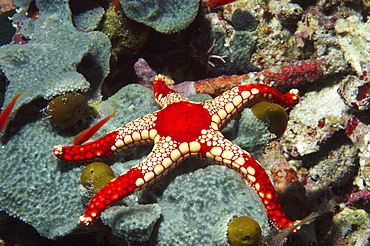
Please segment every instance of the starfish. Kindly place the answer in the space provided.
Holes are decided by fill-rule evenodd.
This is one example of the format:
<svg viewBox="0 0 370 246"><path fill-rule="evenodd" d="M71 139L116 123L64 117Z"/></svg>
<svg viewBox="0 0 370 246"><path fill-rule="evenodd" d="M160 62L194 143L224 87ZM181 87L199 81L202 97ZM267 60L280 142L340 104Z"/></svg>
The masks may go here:
<svg viewBox="0 0 370 246"><path fill-rule="evenodd" d="M251 107L256 103L262 101L274 102L284 107L289 107L297 101L298 91L294 88L286 94L281 94L275 89L263 84L248 84L236 87L211 100L200 103L194 103L184 96L170 89L164 81L163 76L159 75L155 77L153 87L155 99L162 109L133 121L122 127L107 134L103 137L82 145L64 146L59 145L54 147L54 155L60 159L68 161L84 161L111 156L132 147L151 144L155 145L146 159L123 174L115 178L98 192L91 200L80 219L81 224L89 225L110 205L147 186L162 178L186 158L193 157L204 159L212 163L224 165L237 171L249 185L255 189L264 206L271 223L281 230L293 226L300 221L290 221L283 211L274 188L268 176L259 163L244 150L230 142L219 131L224 128L228 122L246 107Z"/></svg>

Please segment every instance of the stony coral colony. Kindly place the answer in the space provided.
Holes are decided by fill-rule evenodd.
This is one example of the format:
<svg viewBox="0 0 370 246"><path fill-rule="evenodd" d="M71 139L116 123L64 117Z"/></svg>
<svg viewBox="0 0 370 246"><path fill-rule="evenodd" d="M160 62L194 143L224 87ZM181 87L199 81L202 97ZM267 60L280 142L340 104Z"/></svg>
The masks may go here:
<svg viewBox="0 0 370 246"><path fill-rule="evenodd" d="M158 110L151 89L154 77L159 73L164 74L165 82L178 92L191 97L191 101L206 101L243 84L259 83L274 87L283 93L298 87L301 99L287 111L272 105L260 105L243 111L222 131L223 135L257 159L272 181L283 209L290 220L302 219L312 212L318 212L322 215L302 227L301 231L287 236L291 231L276 231L268 221L265 210L254 191L250 192L242 179L232 171L191 159L145 190L109 207L100 218L112 231L108 239L117 242L144 242L150 245L168 245L187 242L193 245L247 245L257 237L257 244L279 245L288 240L287 245L332 244L361 245L369 241L369 194L370 187L368 110L369 104L369 38L370 23L368 16L370 5L367 0L338 2L329 0L305 2L281 1L200 1L196 0L176 1L131 0L86 2L34 0L1 3L1 18L2 25L11 27L1 36L0 61L4 102L0 119L3 126L0 152L6 162L1 162L1 170L15 179L0 179L0 209L34 227L42 237L60 241L78 227L78 218L93 194L111 180L128 170L148 154L146 149L126 150L118 156L101 159L113 169L100 172L102 164L82 163L85 168L56 160L50 149L57 144L70 145L77 134L111 116L91 139L96 139L129 122ZM254 218L262 229L262 237L249 231L233 234L229 231L245 222L230 224L232 220L243 216ZM0 239L10 242L13 235L3 235ZM96 238L105 231L96 231ZM118 109L113 117L114 104Z"/></svg>

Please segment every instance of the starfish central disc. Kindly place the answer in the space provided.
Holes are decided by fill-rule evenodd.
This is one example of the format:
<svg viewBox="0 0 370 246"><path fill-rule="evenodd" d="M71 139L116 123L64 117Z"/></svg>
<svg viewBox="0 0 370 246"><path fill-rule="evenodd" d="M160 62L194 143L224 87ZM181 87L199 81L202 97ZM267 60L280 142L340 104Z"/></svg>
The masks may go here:
<svg viewBox="0 0 370 246"><path fill-rule="evenodd" d="M155 122L157 131L159 135L164 136L170 136L174 140L180 142L190 142L196 140L201 134L201 130L210 128L211 118L209 112L200 104L180 101L182 102L172 103L162 110L158 112L157 116L157 120Z"/></svg>

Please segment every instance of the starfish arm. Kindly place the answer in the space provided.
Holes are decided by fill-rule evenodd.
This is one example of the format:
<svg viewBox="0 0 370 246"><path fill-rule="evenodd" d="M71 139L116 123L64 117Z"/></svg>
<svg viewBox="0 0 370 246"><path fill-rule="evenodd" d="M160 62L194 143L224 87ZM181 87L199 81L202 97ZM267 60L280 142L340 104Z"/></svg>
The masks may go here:
<svg viewBox="0 0 370 246"><path fill-rule="evenodd" d="M136 184L137 180L144 179L144 173L138 167L133 167L127 172L112 180L104 187L92 198L80 219L80 223L87 225L91 224L108 206L133 193L141 188Z"/></svg>
<svg viewBox="0 0 370 246"><path fill-rule="evenodd" d="M124 198L138 190L142 189L153 183L165 175L176 166L179 162L195 153L200 147L200 143L182 143L180 144L169 137L161 137L154 146L153 150L144 161L130 169L130 170L114 179L99 191L90 201L84 213L80 218L80 222L86 225L90 224L110 205Z"/></svg>
<svg viewBox="0 0 370 246"><path fill-rule="evenodd" d="M209 130L208 134L209 134L214 136L204 141L208 144L202 146L200 154L209 161L216 164L224 165L235 170L240 173L242 177L249 186L253 187L263 204L267 213L269 219L275 226L281 230L294 225L300 221L292 221L288 219L283 210L278 199L278 196L268 176L259 163L244 150L233 144L222 136L219 132L211 132L214 130Z"/></svg>
<svg viewBox="0 0 370 246"><path fill-rule="evenodd" d="M291 106L297 101L298 97L298 90L294 89L290 90L287 94L282 94L277 90L266 85L260 84L249 84L237 87L236 87L211 100L205 101L203 104L206 109L213 115L212 120L213 122L212 127L215 129L221 129L239 112L246 107L250 107L259 102L263 101L276 103L286 108Z"/></svg>
<svg viewBox="0 0 370 246"><path fill-rule="evenodd" d="M68 161L86 161L111 156L127 149L137 146L152 144L158 132L154 128L154 121L157 116L157 112L150 114L131 122L120 128L105 135L104 137L96 139L95 141L86 143L81 145L65 146L58 145L54 147L54 155L60 159Z"/></svg>
<svg viewBox="0 0 370 246"><path fill-rule="evenodd" d="M156 102L162 107L164 107L175 102L181 102L179 101L189 102L189 99L182 95L169 88L167 84L166 84L162 75L157 75L154 79L153 86L154 94Z"/></svg>

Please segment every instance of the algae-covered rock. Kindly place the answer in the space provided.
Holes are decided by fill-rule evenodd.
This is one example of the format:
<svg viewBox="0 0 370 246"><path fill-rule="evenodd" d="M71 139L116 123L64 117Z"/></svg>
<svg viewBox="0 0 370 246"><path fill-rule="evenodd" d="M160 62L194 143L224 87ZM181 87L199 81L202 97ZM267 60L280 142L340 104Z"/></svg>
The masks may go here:
<svg viewBox="0 0 370 246"><path fill-rule="evenodd" d="M149 36L150 28L142 24L132 20L123 13L121 9L117 10L116 6L111 6L106 12L100 27L103 33L106 34L111 41L112 45L112 54L117 56L121 54L126 55L130 55L138 53L142 47L143 47Z"/></svg>
<svg viewBox="0 0 370 246"><path fill-rule="evenodd" d="M217 26L212 29L211 40L215 40L215 45L211 52L217 56L224 57L225 63L218 59L213 59L213 61L218 70L226 72L229 74L238 73L245 73L255 69L255 67L250 61L250 56L252 52L254 46L254 42L253 37L251 32L245 31L225 29L221 26Z"/></svg>
<svg viewBox="0 0 370 246"><path fill-rule="evenodd" d="M369 64L370 58L370 20L367 20L367 22L361 22L357 16L351 16L345 19L339 19L336 21L335 30L338 36L339 42L341 49L344 53L345 58L347 62L351 64L352 68L356 71L359 76L365 70Z"/></svg>
<svg viewBox="0 0 370 246"><path fill-rule="evenodd" d="M349 208L344 208L340 213L336 214L333 218L334 226L333 231L334 245L349 245L360 246L369 244L370 218L369 214L365 212L367 211L361 209L353 210Z"/></svg>
<svg viewBox="0 0 370 246"><path fill-rule="evenodd" d="M208 64L207 69L220 75L223 74L242 74L258 69L251 63L250 58L256 43L254 38L255 30L258 25L253 15L243 8L236 8L235 11L231 11L231 13L225 10L222 13L223 17L221 18L218 13L211 12L205 15L206 21L200 25L203 29L202 35L195 36L193 42L200 44L208 43L208 49L207 53L208 59ZM230 19L226 19L227 14Z"/></svg>

